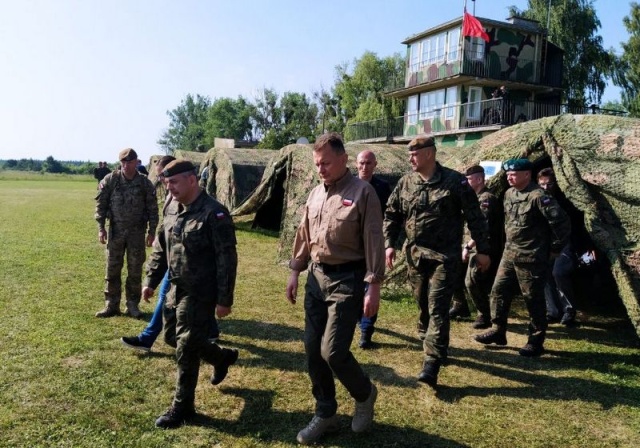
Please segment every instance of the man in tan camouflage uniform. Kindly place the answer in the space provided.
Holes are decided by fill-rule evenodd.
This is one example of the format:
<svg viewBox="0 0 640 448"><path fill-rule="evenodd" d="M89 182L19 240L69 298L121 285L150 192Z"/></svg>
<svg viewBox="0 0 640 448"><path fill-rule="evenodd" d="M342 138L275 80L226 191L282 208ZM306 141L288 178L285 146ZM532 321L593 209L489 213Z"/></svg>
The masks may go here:
<svg viewBox="0 0 640 448"><path fill-rule="evenodd" d="M120 314L121 288L121 273L124 263L125 251L127 258L127 276L125 287L127 314L136 318L143 317L138 307L141 296L141 286L142 268L145 258L145 231L146 233L146 246L150 247L154 241L156 228L158 224L158 208L155 188L148 178L138 173L136 167L138 158L134 149L126 148L119 153L121 168L105 176L99 185L95 215L99 227L98 236L100 242L107 245L107 257L105 295L105 308L97 313L96 317L106 318ZM109 219L109 230L107 235L106 224Z"/></svg>
<svg viewBox="0 0 640 448"><path fill-rule="evenodd" d="M413 288L416 300L420 309L419 326L427 330L423 343L425 358L422 370L417 379L432 387L436 387L439 370L448 353L450 324L449 309L459 263L464 221L465 219L477 249L476 262L480 270L485 271L490 265L487 225L480 210L476 196L463 174L440 165L436 160L436 148L433 138L415 138L408 145L412 172L401 178L388 201L385 213L384 228L387 267L391 270L395 257L395 245L403 225L407 234L406 253L409 280Z"/></svg>
<svg viewBox="0 0 640 448"><path fill-rule="evenodd" d="M228 210L199 187L195 167L190 161L176 160L166 166L163 173L169 191L173 199L165 208L163 221L147 265L147 275L142 293L145 299L151 297L168 269L172 290L166 301L175 300L176 314L176 335L177 341L176 356L178 368L175 394L172 406L156 420L156 426L163 428L176 428L195 416L194 401L201 359L215 366L211 383L217 385L226 377L229 367L235 363L238 357L238 350L222 348L209 339L213 311L221 318L231 313L236 278L237 262L235 229Z"/></svg>
<svg viewBox="0 0 640 448"><path fill-rule="evenodd" d="M506 241L502 257L491 293L491 314L493 327L486 332L475 336L475 340L483 344L506 345L507 320L512 300L519 286L530 316L529 335L526 345L519 351L520 355L529 357L540 356L544 350L543 345L547 329L546 310L544 291L549 260L550 256L557 256L569 240L571 231L570 220L554 198L539 187L532 179L533 164L528 159L512 159L504 162L503 167L507 174L507 180L511 188L505 194L504 202Z"/></svg>

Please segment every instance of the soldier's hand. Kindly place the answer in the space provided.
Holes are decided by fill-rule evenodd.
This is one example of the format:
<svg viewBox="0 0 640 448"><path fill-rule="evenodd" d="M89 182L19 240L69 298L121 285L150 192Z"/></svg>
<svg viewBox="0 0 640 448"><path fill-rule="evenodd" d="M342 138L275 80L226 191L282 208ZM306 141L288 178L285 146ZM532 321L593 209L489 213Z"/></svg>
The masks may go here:
<svg viewBox="0 0 640 448"><path fill-rule="evenodd" d="M298 279L300 272L292 270L286 287L286 297L289 302L293 304L297 303L296 302L298 285Z"/></svg>
<svg viewBox="0 0 640 448"><path fill-rule="evenodd" d="M102 229L98 231L98 235L99 241L101 244L106 244L107 240L107 234L106 230Z"/></svg>
<svg viewBox="0 0 640 448"><path fill-rule="evenodd" d="M216 314L218 318L222 318L229 315L232 311L231 307L221 306L223 305L217 305L216 308Z"/></svg>
<svg viewBox="0 0 640 448"><path fill-rule="evenodd" d="M147 286L144 286L142 290L142 299L146 302L148 303L150 298L153 297L155 290Z"/></svg>
<svg viewBox="0 0 640 448"><path fill-rule="evenodd" d="M489 268L491 264L491 261L489 256L485 254L481 254L477 253L475 257L476 266L480 272L486 272Z"/></svg>
<svg viewBox="0 0 640 448"><path fill-rule="evenodd" d="M367 291L364 298L364 302L363 315L368 318L372 317L378 313L380 301L380 283L375 283L373 284L369 284Z"/></svg>
<svg viewBox="0 0 640 448"><path fill-rule="evenodd" d="M395 261L395 249L393 248L387 248L385 252L386 265L388 269L392 269L394 261Z"/></svg>
<svg viewBox="0 0 640 448"><path fill-rule="evenodd" d="M152 246L155 239L155 235L148 235L146 239L146 245L147 247L151 247Z"/></svg>

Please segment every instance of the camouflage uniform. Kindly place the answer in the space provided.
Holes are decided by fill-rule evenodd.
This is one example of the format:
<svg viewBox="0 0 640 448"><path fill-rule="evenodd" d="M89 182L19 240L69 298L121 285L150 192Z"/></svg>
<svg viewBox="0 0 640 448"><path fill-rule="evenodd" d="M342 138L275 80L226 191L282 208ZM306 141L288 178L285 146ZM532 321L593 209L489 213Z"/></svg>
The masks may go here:
<svg viewBox="0 0 640 448"><path fill-rule="evenodd" d="M470 255L465 278L465 287L472 301L478 312L479 316L485 316L488 321L490 314L490 306L489 295L495 278L503 247L504 241L504 229L503 208L498 198L485 187L478 195L478 202L482 213L487 223L489 232L490 252L491 264L488 271L482 272L478 270L475 261L475 254Z"/></svg>
<svg viewBox="0 0 640 448"><path fill-rule="evenodd" d="M425 329L424 350L426 360L442 360L447 358L449 341L449 308L454 286L456 271L459 264L464 221L466 220L479 253L489 254L489 247L486 223L479 208L476 195L469 185L465 175L436 163L436 173L427 182L417 173L410 173L400 179L387 204L384 225L385 248L393 247L404 225L407 237L405 247L408 269L408 277L420 310L418 325Z"/></svg>
<svg viewBox="0 0 640 448"><path fill-rule="evenodd" d="M158 224L158 208L155 188L147 177L136 173L132 180L127 180L121 171L117 170L104 177L99 186L95 215L100 230L104 230L107 218L109 222L107 249L107 257L105 294L106 310L118 314L121 298L121 273L124 262L125 251L127 258L127 276L125 288L127 308L130 313L138 312L138 306L141 295L141 286L142 268L145 258L145 234L154 235Z"/></svg>
<svg viewBox="0 0 640 448"><path fill-rule="evenodd" d="M227 209L217 201L202 191L197 199L186 207L174 200L166 206L164 218L147 264L146 285L156 290L168 268L172 294L167 297L167 307L171 300L175 300L177 318L176 331L177 345L176 354L178 369L174 406L181 409L193 409L194 396L201 358L212 365L219 364L224 356L223 351L216 343L208 341L212 316L217 305L232 307L237 267L236 238L233 222Z"/></svg>
<svg viewBox="0 0 640 448"><path fill-rule="evenodd" d="M521 191L511 187L506 193L504 201L506 241L504 250L491 293L491 310L492 322L500 333L506 332L507 321L512 299L519 286L526 304L530 317L528 344L541 348L545 338L547 324L544 291L549 258L551 252L559 253L564 245L569 241L571 229L570 220L554 198L532 182Z"/></svg>

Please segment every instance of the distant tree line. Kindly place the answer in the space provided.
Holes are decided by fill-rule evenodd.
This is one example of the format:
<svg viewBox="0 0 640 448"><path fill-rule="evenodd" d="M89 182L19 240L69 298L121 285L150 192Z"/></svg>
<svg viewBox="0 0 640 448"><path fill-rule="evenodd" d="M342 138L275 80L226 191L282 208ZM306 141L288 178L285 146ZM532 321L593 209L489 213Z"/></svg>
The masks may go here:
<svg viewBox="0 0 640 448"><path fill-rule="evenodd" d="M92 174L97 163L86 161L87 162L77 161L59 161L50 156L44 160L24 159L14 159L0 160L0 169L20 171L28 171L48 173L85 174Z"/></svg>

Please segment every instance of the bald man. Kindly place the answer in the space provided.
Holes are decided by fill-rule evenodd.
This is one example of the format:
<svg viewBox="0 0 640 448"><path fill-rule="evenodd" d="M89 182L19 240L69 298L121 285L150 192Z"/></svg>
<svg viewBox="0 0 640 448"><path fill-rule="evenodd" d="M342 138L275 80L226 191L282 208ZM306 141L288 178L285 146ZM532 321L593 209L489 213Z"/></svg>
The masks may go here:
<svg viewBox="0 0 640 448"><path fill-rule="evenodd" d="M374 175L375 170L377 166L377 162L375 154L371 150L366 150L361 152L357 155L356 164L358 175L360 179L370 183L373 187L381 204L381 209L384 217L385 207L388 199L391 194L391 188L389 183ZM375 323L377 320L377 313L370 317L362 316L359 323L361 331L361 336L359 342L359 347L366 350L373 347L372 336L375 330Z"/></svg>

